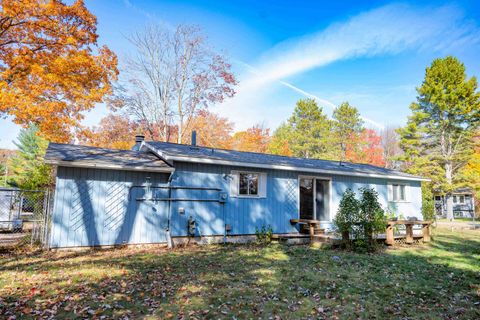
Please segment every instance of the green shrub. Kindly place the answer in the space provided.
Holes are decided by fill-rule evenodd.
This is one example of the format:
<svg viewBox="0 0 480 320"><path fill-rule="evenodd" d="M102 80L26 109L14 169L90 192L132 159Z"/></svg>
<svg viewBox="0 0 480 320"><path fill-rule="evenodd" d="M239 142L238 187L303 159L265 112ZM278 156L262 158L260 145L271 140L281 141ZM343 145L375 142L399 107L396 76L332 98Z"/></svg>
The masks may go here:
<svg viewBox="0 0 480 320"><path fill-rule="evenodd" d="M273 230L270 225L267 226L263 225L259 230L256 226L255 233L257 239L257 243L262 245L266 245L271 243L272 240Z"/></svg>
<svg viewBox="0 0 480 320"><path fill-rule="evenodd" d="M347 189L344 193L340 202L336 217L334 219L334 224L337 229L341 234L344 242L348 242L352 233L352 226L359 221L359 210L360 204L358 200L356 199L355 194L351 189Z"/></svg>
<svg viewBox="0 0 480 320"><path fill-rule="evenodd" d="M375 238L378 233L385 231L386 225L386 220L385 213L378 200L378 194L374 189L366 188L360 188L361 199L357 200L353 191L349 189L346 190L342 197L337 214L334 220L334 224L338 231L342 234L342 238L344 246L360 252L374 251L377 248Z"/></svg>

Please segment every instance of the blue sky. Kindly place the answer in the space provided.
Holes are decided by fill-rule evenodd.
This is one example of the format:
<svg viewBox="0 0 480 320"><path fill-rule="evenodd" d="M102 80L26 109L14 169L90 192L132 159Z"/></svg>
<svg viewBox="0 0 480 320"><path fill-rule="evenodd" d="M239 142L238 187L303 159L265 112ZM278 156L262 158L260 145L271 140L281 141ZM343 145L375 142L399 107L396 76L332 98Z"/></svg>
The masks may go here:
<svg viewBox="0 0 480 320"><path fill-rule="evenodd" d="M434 58L454 55L464 62L469 76L479 76L480 30L480 1L422 1L421 6L415 2L358 1L207 1L87 0L86 5L98 18L99 43L108 45L121 59L132 50L123 36L142 29L146 24L159 23L172 26L181 23L200 25L213 46L227 55L240 82L237 96L220 105L212 106L212 110L230 118L238 131L260 122L273 129L290 116L297 100L306 96L316 97L329 116L334 105L347 101L356 106L364 117L368 127L379 128L388 125L404 125L409 114L408 106L415 98L415 87L421 84L425 69ZM13 147L11 142L18 134L18 127L8 119L1 119L0 124L0 147ZM85 124L95 124L108 111L100 105L85 115Z"/></svg>

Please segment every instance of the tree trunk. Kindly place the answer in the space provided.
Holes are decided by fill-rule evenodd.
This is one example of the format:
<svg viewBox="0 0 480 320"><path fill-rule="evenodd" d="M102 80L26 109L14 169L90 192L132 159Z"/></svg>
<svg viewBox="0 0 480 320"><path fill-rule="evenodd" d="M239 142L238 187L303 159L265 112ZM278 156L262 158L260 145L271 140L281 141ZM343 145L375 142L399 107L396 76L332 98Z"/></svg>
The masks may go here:
<svg viewBox="0 0 480 320"><path fill-rule="evenodd" d="M177 143L180 144L182 143L183 129L184 131L183 124L183 116L179 116L178 127L178 132Z"/></svg>
<svg viewBox="0 0 480 320"><path fill-rule="evenodd" d="M451 192L449 191L446 195L446 202L447 218L450 222L454 220L453 211L453 200ZM452 163L448 160L445 165L445 175L447 182L449 184L449 188L452 184Z"/></svg>

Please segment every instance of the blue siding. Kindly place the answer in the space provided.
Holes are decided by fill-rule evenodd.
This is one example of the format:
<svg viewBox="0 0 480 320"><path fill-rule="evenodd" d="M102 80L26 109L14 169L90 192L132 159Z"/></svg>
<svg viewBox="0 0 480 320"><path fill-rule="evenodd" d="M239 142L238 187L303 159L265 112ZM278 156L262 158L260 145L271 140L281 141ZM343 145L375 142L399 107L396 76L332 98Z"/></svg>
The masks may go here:
<svg viewBox="0 0 480 320"><path fill-rule="evenodd" d="M172 231L172 235L185 235L185 228L186 220L191 215L198 223L199 230L202 235L222 235L224 231L224 224L230 224L232 228L231 234L254 234L256 229L270 225L275 233L287 233L297 231L290 225L289 220L298 217L297 209L298 195L298 173L288 171L268 170L253 170L267 173L267 194L265 198L239 198L230 196L226 204L210 203L186 203L178 202L173 204L172 219L176 222ZM229 194L230 186L229 176L232 170L245 171L251 171L252 169L238 167L215 165L206 165L191 163L175 163L176 170L174 174L173 185L204 187L211 187L220 188ZM186 208L186 215L182 216L177 214L179 206Z"/></svg>
<svg viewBox="0 0 480 320"><path fill-rule="evenodd" d="M134 185L144 185L148 176L153 186L166 185L169 174L163 173L58 167L56 183L56 190L51 237L51 247L60 247L107 245L130 243L160 243L166 241L165 234L169 213L167 201L141 201L137 199L147 197L168 198L168 191L164 189L152 189L152 194L146 196L144 188L130 189ZM197 235L223 235L225 223L232 226L231 235L254 234L256 228L270 225L275 233L289 233L297 231L288 221L293 218L298 218L298 203L299 199L298 182L299 175L316 176L311 173L256 169L267 174L266 198L241 198L229 196L226 203L197 201L179 201L171 202L171 228L172 236L187 236L187 221L190 216L197 221ZM342 176L332 176L318 175L332 180L331 191L330 217L333 219L342 195L348 187L355 191L366 186L375 188L378 192L383 206L398 214L420 217L421 199L420 182L409 182L410 187L409 202L399 203L389 203L387 185L389 181L385 179ZM230 195L230 175L232 170L243 171L253 171L249 168L180 162L176 164L171 185L182 186L219 188ZM211 190L198 190L172 189L172 198L207 199L218 199L220 192ZM180 208L184 208L185 214L178 213Z"/></svg>
<svg viewBox="0 0 480 320"><path fill-rule="evenodd" d="M62 247L107 245L127 243L150 243L165 242L165 230L167 219L166 203L154 203L134 200L145 196L143 189L132 189L129 194L130 186L143 184L149 176L153 186L163 184L167 181L168 174L91 169L59 167L57 172L55 201L53 213L51 236L51 247Z"/></svg>

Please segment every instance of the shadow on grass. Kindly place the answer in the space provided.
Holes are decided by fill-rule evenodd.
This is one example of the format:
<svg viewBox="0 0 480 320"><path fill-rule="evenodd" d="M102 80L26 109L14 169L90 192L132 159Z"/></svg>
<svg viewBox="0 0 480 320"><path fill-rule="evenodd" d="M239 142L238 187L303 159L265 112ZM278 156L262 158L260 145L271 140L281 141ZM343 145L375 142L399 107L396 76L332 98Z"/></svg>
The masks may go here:
<svg viewBox="0 0 480 320"><path fill-rule="evenodd" d="M459 318L470 319L479 317L480 267L478 263L478 249L480 242L478 237L467 238L449 234L437 236L437 241L430 246L407 249L389 250L379 254L361 254L320 250L302 246L291 247L278 245L266 247L227 245L168 251L161 249L134 250L128 249L38 254L27 257L8 258L0 262L0 310L2 314L36 318L51 315L59 317L91 317L103 315L116 318L152 315L163 318L263 318L281 314L282 318L395 318Z"/></svg>

